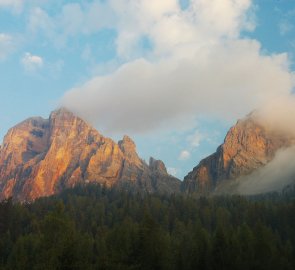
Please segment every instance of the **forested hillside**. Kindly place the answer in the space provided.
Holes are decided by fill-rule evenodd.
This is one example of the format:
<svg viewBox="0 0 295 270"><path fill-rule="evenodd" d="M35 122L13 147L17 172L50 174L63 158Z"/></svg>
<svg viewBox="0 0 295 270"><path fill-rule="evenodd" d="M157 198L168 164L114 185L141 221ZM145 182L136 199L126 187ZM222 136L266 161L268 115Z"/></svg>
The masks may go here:
<svg viewBox="0 0 295 270"><path fill-rule="evenodd" d="M247 198L238 196L232 197L195 198L182 195L173 195L139 194L89 185L91 186L80 186L53 197L39 199L33 203L23 205L7 200L0 203L0 269L43 269L149 269L153 270L160 269L237 269L241 270L258 269L295 269L295 209L294 190L289 191L284 194L276 194Z"/></svg>

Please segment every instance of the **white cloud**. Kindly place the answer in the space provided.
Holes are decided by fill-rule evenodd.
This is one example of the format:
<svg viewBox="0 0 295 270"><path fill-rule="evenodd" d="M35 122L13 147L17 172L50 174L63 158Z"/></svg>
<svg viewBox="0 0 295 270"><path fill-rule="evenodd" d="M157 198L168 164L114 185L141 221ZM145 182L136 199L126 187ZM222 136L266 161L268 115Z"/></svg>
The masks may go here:
<svg viewBox="0 0 295 270"><path fill-rule="evenodd" d="M21 0L0 0L0 8L2 7L7 8L11 8L16 12L20 12L22 10L23 2L25 1Z"/></svg>
<svg viewBox="0 0 295 270"><path fill-rule="evenodd" d="M279 25L279 30L281 35L283 36L290 32L291 30L292 32L293 26L288 20L284 20L280 22Z"/></svg>
<svg viewBox="0 0 295 270"><path fill-rule="evenodd" d="M68 38L82 34L87 35L91 34L111 25L111 23L116 21L110 8L107 4L100 1L92 1L94 2L76 3L71 3L63 5L60 12L54 16L50 16L45 10L39 7L35 7L31 12L29 17L28 28L32 33L40 33L44 35L58 47L63 47L67 45Z"/></svg>
<svg viewBox="0 0 295 270"><path fill-rule="evenodd" d="M178 159L182 161L188 160L191 156L191 153L189 151L185 150L184 150L180 152Z"/></svg>
<svg viewBox="0 0 295 270"><path fill-rule="evenodd" d="M157 0L140 0L136 1L118 0L111 0L109 5L117 17L116 27L118 31L117 47L118 53L123 59L130 59L114 73L104 76L96 76L83 85L67 92L62 100L62 104L71 109L97 126L100 130L116 133L126 132L131 133L145 132L161 127L179 127L184 119L193 118L202 113L232 120L243 116L252 110L282 96L288 97L293 85L293 76L288 67L288 56L284 54L265 55L261 51L260 43L255 40L240 38L240 31L247 29L253 29L252 17L248 15L252 8L250 0L204 0L192 1L188 9L182 11L176 0L166 0L161 3ZM142 36L147 36L153 45L153 49L146 58L132 59L137 55L138 43Z"/></svg>
<svg viewBox="0 0 295 270"><path fill-rule="evenodd" d="M33 9L32 10L29 17L28 26L29 30L33 32L36 32L40 30L47 34L49 36L53 35L54 25L54 23L52 19L44 10L39 7L37 7Z"/></svg>
<svg viewBox="0 0 295 270"><path fill-rule="evenodd" d="M177 176L177 175L179 171L177 168L172 167L168 167L167 170L169 174L173 176Z"/></svg>
<svg viewBox="0 0 295 270"><path fill-rule="evenodd" d="M25 71L30 72L34 72L43 67L43 61L42 57L35 55L30 54L32 53L26 52L21 60L21 63L23 66L25 70Z"/></svg>
<svg viewBox="0 0 295 270"><path fill-rule="evenodd" d="M61 103L95 124L101 129L113 132L144 132L159 127L168 126L168 124L181 125L180 119L204 113L231 119L235 119L281 95L288 95L292 85L292 75L285 70L286 55L281 55L269 57L259 55L259 48L256 42L245 40L232 42L224 47L220 45L214 47L208 52L209 47L203 52L196 53L189 58L178 60L171 58L155 62L139 59L123 66L113 74L94 78L81 87L69 91L64 97Z"/></svg>
<svg viewBox="0 0 295 270"><path fill-rule="evenodd" d="M165 0L161 1L155 0L142 0L136 1L116 0L112 0L110 4L117 14L125 14L118 17L117 29L119 30L118 42L118 54L127 59L137 46L138 40L144 35L148 35L151 39L155 48L155 53L162 54L175 53L179 46L186 44L190 44L194 47L206 46L208 42L215 42L217 38L230 37L235 37L239 35L241 29L248 29L253 28L252 17L248 16L248 10L250 10L251 0L214 0L210 1L206 0L192 0L188 9L182 10L177 0Z"/></svg>
<svg viewBox="0 0 295 270"><path fill-rule="evenodd" d="M204 138L204 135L198 130L196 130L193 134L188 136L187 139L190 144L191 147L195 148L199 146L201 142Z"/></svg>
<svg viewBox="0 0 295 270"><path fill-rule="evenodd" d="M13 39L11 35L3 33L0 33L0 60L1 60L5 59L8 54L12 51L14 46L13 41Z"/></svg>
<svg viewBox="0 0 295 270"><path fill-rule="evenodd" d="M274 130L283 134L288 134L294 138L295 136L295 127L294 123L295 109L295 96L282 97L274 100L270 102L263 107L259 111L255 111L256 119L269 129Z"/></svg>
<svg viewBox="0 0 295 270"><path fill-rule="evenodd" d="M155 51L160 54L174 51L178 46L189 43L198 42L201 47L204 39L214 42L215 39L226 36L234 37L238 35L241 29L249 29L253 28L253 23L252 18L249 14L251 4L251 0L214 0L210 1L204 0L192 0L188 9L182 10L178 0L139 0L135 1L125 0L111 0L104 2L98 1L79 3L71 3L62 5L60 13L50 17L47 12L39 7L35 8L31 13L29 20L29 29L43 33L57 44L61 45L65 45L68 37L80 34L90 34L106 27L116 29L118 33L117 44L117 52L123 58L127 59L133 56L137 56L136 51L141 50L139 43L142 38L146 36L150 37L155 47Z"/></svg>

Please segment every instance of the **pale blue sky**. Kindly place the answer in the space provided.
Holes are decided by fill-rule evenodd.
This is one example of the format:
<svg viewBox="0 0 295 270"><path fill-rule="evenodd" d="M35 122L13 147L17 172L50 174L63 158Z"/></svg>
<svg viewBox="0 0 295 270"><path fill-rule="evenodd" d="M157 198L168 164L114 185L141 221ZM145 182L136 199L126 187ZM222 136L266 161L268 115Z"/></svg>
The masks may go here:
<svg viewBox="0 0 295 270"><path fill-rule="evenodd" d="M150 0L70 1L0 0L0 139L4 136L9 128L28 117L38 115L45 117L60 104L65 104L116 140L124 134L128 134L135 139L140 155L147 160L151 155L164 161L171 171L181 178L198 163L200 159L213 152L222 141L228 129L236 120L260 105L261 98L292 92L290 82L295 66L295 0L217 0L213 1L195 0ZM263 89L258 94L256 89ZM99 108L105 110L103 115Z"/></svg>

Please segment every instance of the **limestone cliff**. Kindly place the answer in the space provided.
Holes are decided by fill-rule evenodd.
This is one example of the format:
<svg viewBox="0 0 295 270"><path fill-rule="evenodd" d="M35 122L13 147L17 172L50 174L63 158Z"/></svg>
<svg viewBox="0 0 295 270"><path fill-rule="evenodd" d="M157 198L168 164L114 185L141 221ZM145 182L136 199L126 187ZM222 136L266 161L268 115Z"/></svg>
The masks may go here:
<svg viewBox="0 0 295 270"><path fill-rule="evenodd" d="M230 129L226 136L223 144L218 147L215 153L202 160L184 179L182 186L182 190L189 193L194 192L205 194L214 191L219 185L224 184L226 180L236 179L241 176L247 175L251 173L256 169L265 165L273 159L277 150L288 147L295 144L295 138L270 128L255 119L255 113L248 115L245 119L237 121L237 124Z"/></svg>
<svg viewBox="0 0 295 270"><path fill-rule="evenodd" d="M61 191L65 188L74 186L78 183L87 183L92 182L104 184L108 186L119 185L123 183L130 183L136 187L148 192L161 191L177 192L179 188L179 180L167 174L164 164L160 166L148 165L137 156L135 143L126 135L118 144L112 140L103 136L96 130L81 119L65 109L60 109L51 113L49 119L38 118L30 118L10 129L4 139L3 144L0 149L0 200L11 196L18 200L33 200L39 197L51 195Z"/></svg>

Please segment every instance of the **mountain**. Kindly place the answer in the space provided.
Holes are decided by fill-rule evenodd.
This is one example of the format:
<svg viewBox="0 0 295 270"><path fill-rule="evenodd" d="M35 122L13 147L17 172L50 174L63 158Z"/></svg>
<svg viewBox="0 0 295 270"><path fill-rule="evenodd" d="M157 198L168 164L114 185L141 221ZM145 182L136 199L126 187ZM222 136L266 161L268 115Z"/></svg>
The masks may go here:
<svg viewBox="0 0 295 270"><path fill-rule="evenodd" d="M29 118L9 130L0 149L0 199L11 197L21 201L30 201L42 196L48 196L59 192L68 187L72 187L79 183L99 183L108 186L131 186L140 190L150 192L158 191L171 193L179 191L180 181L168 174L163 162L151 158L148 165L138 156L134 142L127 136L117 143L110 139L103 136L95 129L66 109L62 108L51 113L49 119L44 119L40 117Z"/></svg>
<svg viewBox="0 0 295 270"><path fill-rule="evenodd" d="M188 193L196 192L201 194L205 194L214 191L230 182L229 180L233 180L250 174L258 169L263 167L273 160L278 150L287 148L295 144L295 137L284 132L280 132L258 120L254 112L245 118L239 121L230 129L225 138L224 143L217 148L216 152L202 160L184 179L181 189Z"/></svg>

